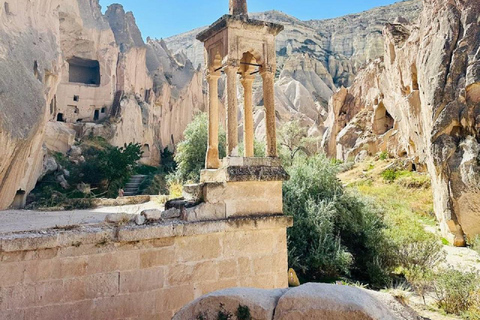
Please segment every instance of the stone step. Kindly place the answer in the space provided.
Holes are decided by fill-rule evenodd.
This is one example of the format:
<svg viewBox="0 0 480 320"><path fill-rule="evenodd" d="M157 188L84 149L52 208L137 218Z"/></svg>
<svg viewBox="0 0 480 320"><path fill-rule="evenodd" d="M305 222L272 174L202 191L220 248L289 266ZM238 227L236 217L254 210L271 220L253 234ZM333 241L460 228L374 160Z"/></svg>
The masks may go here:
<svg viewBox="0 0 480 320"><path fill-rule="evenodd" d="M124 196L134 196L138 195L139 189L140 186L145 179L147 175L133 175L130 179L128 183L125 184L124 189Z"/></svg>
<svg viewBox="0 0 480 320"><path fill-rule="evenodd" d="M126 184L125 187L128 188L137 188L142 184L140 183L132 183L130 182Z"/></svg>

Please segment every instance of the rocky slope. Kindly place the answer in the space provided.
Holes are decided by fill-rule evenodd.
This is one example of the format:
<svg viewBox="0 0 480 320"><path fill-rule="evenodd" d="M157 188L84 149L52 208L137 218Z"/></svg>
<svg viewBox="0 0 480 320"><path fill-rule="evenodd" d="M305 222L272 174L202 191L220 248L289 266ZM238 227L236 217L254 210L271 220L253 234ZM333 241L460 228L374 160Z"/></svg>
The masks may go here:
<svg viewBox="0 0 480 320"><path fill-rule="evenodd" d="M324 129L323 123L326 118L328 101L337 88L350 85L359 69L368 62L383 55L383 38L381 32L386 22L415 20L421 10L422 2L418 0L410 0L348 16L326 20L302 21L278 11L249 14L252 18L285 24L285 29L277 38L277 77L276 89L277 121L282 122L297 119L305 126L311 129L309 135L322 137ZM194 38L204 27L186 33L162 40L172 52L186 56L194 66L203 65L204 59L203 45ZM262 95L258 80L256 88L255 101L256 136L260 139L264 137L262 102Z"/></svg>
<svg viewBox="0 0 480 320"><path fill-rule="evenodd" d="M457 245L465 244L464 234L470 237L480 234L480 181L479 177L480 141L480 47L480 4L477 0L455 1L425 0L425 7L417 24L388 24L383 31L385 58L377 60L359 73L352 87L338 91L331 100L324 144L329 154L345 160L366 152L371 153L387 150L392 156L409 157L417 169L427 169L431 175L434 192L435 213L440 222L444 235Z"/></svg>

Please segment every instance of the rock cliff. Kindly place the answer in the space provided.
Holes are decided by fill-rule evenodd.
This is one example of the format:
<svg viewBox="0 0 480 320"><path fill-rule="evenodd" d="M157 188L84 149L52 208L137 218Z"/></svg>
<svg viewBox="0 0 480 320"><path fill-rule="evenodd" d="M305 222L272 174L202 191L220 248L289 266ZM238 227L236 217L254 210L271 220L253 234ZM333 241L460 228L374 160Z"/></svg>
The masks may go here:
<svg viewBox="0 0 480 320"><path fill-rule="evenodd" d="M113 145L121 146L131 142L141 144L144 152L142 162L154 165L160 162L160 150L179 141L186 126L191 120L195 112L204 110L203 73L182 55L172 55L166 47L144 42L132 13L126 13L121 5L111 5L103 16L97 0L82 0L46 1L17 0L0 2L0 63L2 76L0 82L0 144L3 148L0 157L0 209L23 206L27 195L48 168L51 158L46 155L52 152L68 152L76 140L91 134L105 137Z"/></svg>
<svg viewBox="0 0 480 320"><path fill-rule="evenodd" d="M45 124L52 112L51 103L60 80L61 66L61 60L59 30L60 26L58 8L60 1L48 0L30 1L26 0L0 1L0 144L1 148L0 157L0 208L4 208L10 205L14 200L20 206L25 200L26 194L35 186L36 180L31 178L41 174L44 151L43 142L45 131Z"/></svg>
<svg viewBox="0 0 480 320"><path fill-rule="evenodd" d="M480 3L474 0L456 1L425 0L425 7L417 24L387 24L383 31L385 58L377 60L361 71L350 88L341 90L335 94L330 102L327 124L328 131L323 142L328 153L341 159L354 158L362 149L372 153L387 150L392 156L409 157L417 168L428 170L431 175L434 192L435 212L445 235L456 245L464 245L464 234L470 237L480 234L480 195L479 165L480 153L480 60Z"/></svg>

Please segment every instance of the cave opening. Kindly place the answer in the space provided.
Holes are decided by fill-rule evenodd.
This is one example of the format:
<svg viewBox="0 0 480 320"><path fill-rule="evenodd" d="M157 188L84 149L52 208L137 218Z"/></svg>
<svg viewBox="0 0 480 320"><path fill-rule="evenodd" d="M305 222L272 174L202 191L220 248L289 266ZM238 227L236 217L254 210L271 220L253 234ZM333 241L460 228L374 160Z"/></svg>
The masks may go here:
<svg viewBox="0 0 480 320"><path fill-rule="evenodd" d="M80 83L82 84L100 86L100 69L99 62L95 60L89 60L75 57L68 60L69 66L69 83Z"/></svg>
<svg viewBox="0 0 480 320"><path fill-rule="evenodd" d="M375 110L372 128L373 128L373 132L378 135L381 135L393 129L395 123L394 119L386 109L382 101L378 105Z"/></svg>
<svg viewBox="0 0 480 320"><path fill-rule="evenodd" d="M8 15L10 15L10 9L9 4L10 3L6 2L4 4L5 13Z"/></svg>
<svg viewBox="0 0 480 320"><path fill-rule="evenodd" d="M14 200L11 206L14 209L21 209L25 207L26 203L26 193L24 190L20 189L16 192L16 194Z"/></svg>
<svg viewBox="0 0 480 320"><path fill-rule="evenodd" d="M93 120L96 121L98 121L99 120L100 112L97 108L94 112L94 116Z"/></svg>
<svg viewBox="0 0 480 320"><path fill-rule="evenodd" d="M57 121L60 122L65 122L66 120L64 118L64 114L62 113L58 113L57 116Z"/></svg>
<svg viewBox="0 0 480 320"><path fill-rule="evenodd" d="M142 158L149 158L151 154L150 153L150 148L149 144L144 144L142 148L141 149L142 154Z"/></svg>

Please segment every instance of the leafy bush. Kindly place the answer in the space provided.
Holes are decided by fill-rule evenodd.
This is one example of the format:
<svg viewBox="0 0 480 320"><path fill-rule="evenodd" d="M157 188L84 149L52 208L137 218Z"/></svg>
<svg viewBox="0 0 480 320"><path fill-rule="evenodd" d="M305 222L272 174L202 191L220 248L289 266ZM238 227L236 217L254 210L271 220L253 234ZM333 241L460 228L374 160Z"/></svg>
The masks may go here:
<svg viewBox="0 0 480 320"><path fill-rule="evenodd" d="M379 158L380 160L384 160L383 161L388 159L389 157L388 152L386 151L384 151L380 153Z"/></svg>
<svg viewBox="0 0 480 320"><path fill-rule="evenodd" d="M474 312L479 307L478 302L478 295L480 292L480 278L478 274L474 272L463 272L455 270L446 270L436 275L436 278L434 282L436 298L438 306L443 310L448 313L460 315L465 312L469 311L470 309Z"/></svg>
<svg viewBox="0 0 480 320"><path fill-rule="evenodd" d="M189 181L194 182L198 182L200 177L200 171L204 168L208 142L208 119L207 114L201 113L196 115L191 123L187 127L184 132L184 140L178 144L175 159L178 166L177 169L177 178L184 182ZM225 134L222 130L219 135L219 148L220 158L225 157L226 153L225 149L226 143L226 138Z"/></svg>
<svg viewBox="0 0 480 320"><path fill-rule="evenodd" d="M388 280L385 260L388 244L383 234L385 227L382 222L381 213L373 204L362 197L345 192L341 183L336 177L338 168L323 156L318 155L307 159L297 159L289 170L291 179L284 184L284 213L294 216L295 224L288 232L290 265L301 272L301 276L307 280L330 280L342 277L351 277L357 280L368 282L374 286L381 286Z"/></svg>
<svg viewBox="0 0 480 320"><path fill-rule="evenodd" d="M383 179L387 182L393 183L391 182L393 182L397 179L399 175L398 171L397 171L393 169L388 169L384 171L383 171L381 175L382 175Z"/></svg>

